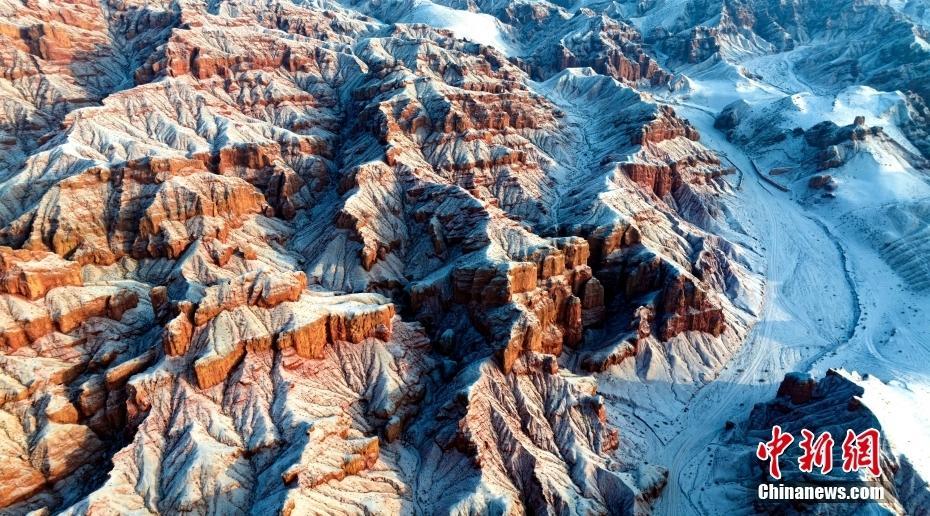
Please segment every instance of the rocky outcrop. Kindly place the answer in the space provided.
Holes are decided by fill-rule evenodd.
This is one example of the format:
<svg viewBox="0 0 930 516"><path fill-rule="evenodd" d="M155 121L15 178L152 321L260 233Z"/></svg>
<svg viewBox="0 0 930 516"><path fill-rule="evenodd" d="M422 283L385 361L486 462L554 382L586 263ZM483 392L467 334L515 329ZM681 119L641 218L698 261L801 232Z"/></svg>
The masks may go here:
<svg viewBox="0 0 930 516"><path fill-rule="evenodd" d="M193 332L192 316L193 310L193 305L189 302L183 302L178 304L178 314L165 325L162 334L163 349L166 355L173 356L178 356L186 354L190 344Z"/></svg>
<svg viewBox="0 0 930 516"><path fill-rule="evenodd" d="M193 322L199 327L222 312L235 309L242 306L249 305L267 308L272 308L283 302L298 300L306 286L306 276L303 272L279 273L261 270L243 275L207 288L204 295L193 314Z"/></svg>
<svg viewBox="0 0 930 516"><path fill-rule="evenodd" d="M51 318L61 332L68 333L80 326L83 322L92 317L106 316L111 319L119 320L127 310L136 307L139 301L138 295L134 291L124 289L104 287L86 288L65 287L55 290L49 294L46 300Z"/></svg>
<svg viewBox="0 0 930 516"><path fill-rule="evenodd" d="M816 124L804 132L804 139L807 144L816 148L825 148L841 144L848 141L854 142L864 140L869 133L869 129L864 126L864 117L857 117L856 121L852 124L844 127L839 127L834 122L827 121ZM880 131L880 128L876 128L875 132Z"/></svg>
<svg viewBox="0 0 930 516"><path fill-rule="evenodd" d="M296 312L291 310L281 309L272 313L273 318L285 318L286 322L282 325L282 329L276 335L275 345L280 349L294 348L298 356L309 358L322 358L324 351L324 346L328 343L334 342L329 331L329 324L330 316L326 313L311 313L306 315L302 312Z"/></svg>
<svg viewBox="0 0 930 516"><path fill-rule="evenodd" d="M710 300L706 291L694 281L686 277L680 275L665 286L661 292L657 307L660 313L665 314L665 320L660 325L660 335L666 341L684 331L696 331L718 336L725 330L725 323L722 309Z"/></svg>
<svg viewBox="0 0 930 516"><path fill-rule="evenodd" d="M698 26L669 37L666 30L657 31L655 35L660 38L662 48L673 56L680 63L694 64L703 62L719 54L727 35L733 32L732 27L721 24L721 27L714 27Z"/></svg>
<svg viewBox="0 0 930 516"><path fill-rule="evenodd" d="M352 302L328 305L333 310L313 318L302 314L308 311L321 308L306 302L302 304L289 305L270 314L272 322L284 322L284 328L270 327L264 322L269 314L257 312L252 308L241 306L222 312L197 328L192 339L194 348L201 350L193 365L199 388L206 389L226 381L232 369L240 362L247 351L269 350L274 342L279 349L294 348L298 355L309 358L322 358L324 345L342 341L358 343L371 336L385 341L390 339L394 315L392 304L368 306ZM172 351L186 351L184 344L184 315L180 314L173 322L180 319L181 335L168 337Z"/></svg>
<svg viewBox="0 0 930 516"><path fill-rule="evenodd" d="M641 244L628 247L609 262L605 276L608 281L607 286L633 304L647 302L636 307L637 333L643 337L655 334L664 341L687 331L698 331L717 336L723 333L726 328L726 323L721 302L705 282L673 265L643 248ZM648 318L639 313L644 309L648 311ZM624 275L617 271L629 271Z"/></svg>
<svg viewBox="0 0 930 516"><path fill-rule="evenodd" d="M531 512L546 507L571 507L594 511L603 510L631 511L649 505L651 496L624 480L616 465L598 460L597 453L615 448L620 443L617 432L606 427L604 400L595 394L594 382L572 382L560 375L551 357L528 355L514 364L514 374L505 375L495 366L483 363L475 372L480 377L464 392L461 377L445 388L458 391L451 401L439 407L437 415L440 422L448 421L436 436L436 445L459 452L452 456L456 462L477 464L483 472L483 484L496 491L514 494L529 489L529 495L516 502L518 511ZM598 496L583 499L556 489L566 474L579 486L597 487ZM552 410L545 410L544 424L520 425L521 415L547 406L556 403ZM579 453L570 454L565 467L553 467L552 457L566 453L570 448ZM660 469L655 472L655 485L646 488L660 490L668 473ZM586 464L584 472L573 471L572 464ZM531 474L536 478L527 484Z"/></svg>
<svg viewBox="0 0 930 516"><path fill-rule="evenodd" d="M930 125L930 109L925 98L913 93L909 93L906 97L906 108L908 116L904 122L900 123L900 127L907 137L910 142L918 148L924 159L930 159L930 147L927 130Z"/></svg>
<svg viewBox="0 0 930 516"><path fill-rule="evenodd" d="M645 48L641 35L633 26L608 16L585 8L578 10L573 17L565 21L557 31L568 35L557 39L549 40L552 36L552 19L547 17L545 28L537 27L538 20L519 20L517 24L527 30L538 30L548 32L539 35L541 49L526 59L524 66L537 78L545 79L566 68L590 67L597 72L614 78L626 84L654 87L667 85L672 79L673 75L661 67Z"/></svg>
<svg viewBox="0 0 930 516"><path fill-rule="evenodd" d="M15 250L5 247L0 247L0 292L22 296L32 300L44 297L47 292L54 288L62 286L80 286L82 282L80 266L76 263L67 261L52 253L33 252L25 250Z"/></svg>
<svg viewBox="0 0 930 516"><path fill-rule="evenodd" d="M50 192L39 203L39 212L23 217L27 248L46 249L80 262L108 265L125 256L178 258L197 238L214 238L226 242L232 229L242 225L244 217L262 212L265 205L264 197L245 181L207 172L200 160L163 161L149 159L126 165L118 170L92 169L73 177ZM80 201L85 196L101 196L115 200L108 205L94 206L83 205Z"/></svg>
<svg viewBox="0 0 930 516"><path fill-rule="evenodd" d="M582 311L582 318L584 326L588 326L603 321L605 311L604 306L604 289L600 282L597 278L593 277L582 284L580 300Z"/></svg>
<svg viewBox="0 0 930 516"><path fill-rule="evenodd" d="M190 349L196 356L192 366L200 389L207 389L226 381L247 352L258 352L271 349L274 344L280 350L293 348L297 355L308 358L323 358L325 345L340 342L359 343L371 337L385 341L390 340L395 313L394 306L379 296L354 296L318 297L303 291L304 273L278 274L260 271L242 276L207 289L207 293L195 309L179 307L179 313L166 327L163 337L166 354L184 356Z"/></svg>
<svg viewBox="0 0 930 516"><path fill-rule="evenodd" d="M272 344L272 335L262 322L248 307L238 307L229 311L223 311L198 330L193 346L200 351L193 365L195 375L200 388L205 389L224 382L230 375L231 370L238 364L248 349L256 351L270 349Z"/></svg>
<svg viewBox="0 0 930 516"><path fill-rule="evenodd" d="M648 143L658 143L664 141L671 140L678 137L684 137L696 141L700 138L697 132L688 121L677 117L672 109L667 106L661 106L653 116L653 119L642 127L639 134L634 134L630 142L636 145L642 145ZM709 154L706 156L701 156L707 159L716 159L713 155Z"/></svg>
<svg viewBox="0 0 930 516"><path fill-rule="evenodd" d="M309 513L336 507L348 513L381 512L602 512L644 509L664 484L664 470L619 464L610 457L621 444L591 378L575 375L575 356L601 340L589 337L619 324L637 335L584 369L602 369L632 357L638 346L693 332L712 340L731 328L717 313L729 257L699 259L722 168L688 123L626 85L662 88L671 78L649 56L634 27L585 8L572 17L553 5L512 6L527 35L548 15L569 38L534 32L533 48L557 48L556 59L520 59L428 26L384 23L395 5L356 2L354 6L243 2L153 6L130 3L6 6L0 62L8 64L0 174L0 260L0 414L13 414L0 445L14 459L0 475L22 486L0 500L1 509L17 512ZM592 125L580 124L578 106L591 107Z"/></svg>
<svg viewBox="0 0 930 516"><path fill-rule="evenodd" d="M143 335L152 325L144 286L127 282L109 284L82 280L80 266L48 253L4 250L2 258L5 269L4 293L0 293L0 394L5 432L0 444L5 459L0 467L0 476L16 487L0 494L0 504L15 512L24 510L23 501L30 499L54 501L83 495L105 476L108 449L119 441L125 419L125 385L129 378L147 368L155 358L155 353L118 341L118 335Z"/></svg>
<svg viewBox="0 0 930 516"><path fill-rule="evenodd" d="M79 287L74 286L54 288L44 299L29 301L13 296L0 294L0 322L3 330L0 343L6 349L15 350L34 342L57 331L63 333L71 333L92 318L102 317L119 321L127 311L136 307L139 301L138 294L132 290L115 286L100 285Z"/></svg>
<svg viewBox="0 0 930 516"><path fill-rule="evenodd" d="M339 341L345 341L357 343L369 337L374 337L384 340L390 340L392 322L395 313L392 303L370 307L366 306L355 308L349 308L343 311L337 311L330 314L328 320L328 341L332 342Z"/></svg>
<svg viewBox="0 0 930 516"><path fill-rule="evenodd" d="M892 512L909 513L927 498L927 487L915 490L913 480L916 473L907 458L895 451L896 446L885 427L889 423L878 416L887 407L870 407L866 400L876 396L880 399L882 391L893 388L873 379L865 379L857 374L839 370L828 370L823 378L816 380L805 374L789 372L779 387L777 397L769 402L756 404L743 428L736 430L732 439L754 449L757 444L771 438L772 427L777 424L786 432L793 434L797 440L801 439L801 430L805 428L817 435L829 431L835 441L832 451L834 468L829 474L803 473L796 467L787 467L792 463L796 464L802 448L794 443L780 458L783 484L800 481L813 475L819 480L827 483L840 481L853 482L870 478L865 471L843 472L842 445L848 429L858 434L870 428L881 431L879 459L881 475L877 480L885 489L885 498L875 503ZM863 508L863 502L825 504L807 503L805 509L814 514L852 514ZM752 467L754 481L762 481L767 473L767 464L756 459L753 453L747 453L743 460L755 462ZM769 514L777 514L789 509L794 504L782 503L756 504L757 510Z"/></svg>
<svg viewBox="0 0 930 516"><path fill-rule="evenodd" d="M799 373L788 373L785 377L779 387L776 395L780 398L784 397L790 399L793 404L801 404L809 402L813 397L815 387L816 383L810 375Z"/></svg>
<svg viewBox="0 0 930 516"><path fill-rule="evenodd" d="M585 239L574 237L554 239L550 245L536 250L528 259L532 260L487 267L460 266L452 270L449 276L414 285L411 290L412 307L424 321L439 319L438 310L449 310L450 304L464 305L468 317L484 337L493 343L504 335L504 344L498 351L504 370L509 371L522 352L529 351L560 354L564 345L576 346L582 339L584 326L599 323L604 315L603 290L587 264L589 249Z"/></svg>
<svg viewBox="0 0 930 516"><path fill-rule="evenodd" d="M837 182L832 176L828 174L816 175L811 177L808 181L808 187L815 189L825 189L829 191L835 190L837 187Z"/></svg>
<svg viewBox="0 0 930 516"><path fill-rule="evenodd" d="M399 322L390 340L369 339L360 343L337 342L325 348L323 356L310 361L297 356L293 348L280 349L254 347L245 353L221 396L207 396L196 384L196 379L161 371L135 377L130 383L131 393L127 403L139 417L139 429L131 443L114 457L113 471L103 486L72 510L83 512L110 505L141 507L143 494L162 490L143 481L149 469L137 469L134 456L144 448L150 452L151 467L180 472L183 483L168 482L169 488L182 492L213 487L216 482L233 483L243 489L260 489L265 495L254 503L261 509L274 508L303 512L331 497L351 511L376 502L393 512L406 502L409 495L395 487L412 483L405 473L385 479L384 469L400 471L393 449L383 439L391 428L403 427L410 422L409 408L421 397L435 363L429 356L429 342L417 326ZM244 503L234 490L186 501L161 496L155 507L160 512L174 512L183 507L200 512ZM255 475L242 455L269 457L266 474ZM230 410L228 418L211 420L225 432L220 434L203 423L224 410ZM275 420L275 406L286 407L287 417ZM177 470L173 459L185 456L185 469ZM193 446L202 453L188 454L188 446ZM284 302L273 309L280 310L291 302ZM217 472L219 476L201 475L209 471Z"/></svg>

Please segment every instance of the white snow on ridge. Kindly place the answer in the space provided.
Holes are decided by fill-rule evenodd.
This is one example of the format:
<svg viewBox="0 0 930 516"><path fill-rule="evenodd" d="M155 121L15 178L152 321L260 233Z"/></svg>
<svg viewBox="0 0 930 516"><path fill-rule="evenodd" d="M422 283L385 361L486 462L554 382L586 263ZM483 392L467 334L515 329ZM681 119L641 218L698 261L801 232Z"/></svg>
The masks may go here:
<svg viewBox="0 0 930 516"><path fill-rule="evenodd" d="M408 23L419 23L450 30L458 37L494 47L509 57L519 55L519 46L514 37L510 35L510 28L493 16L488 14L455 9L435 3L429 0L416 0L413 4L411 10L400 18L399 22Z"/></svg>
<svg viewBox="0 0 930 516"><path fill-rule="evenodd" d="M930 426L930 412L921 409L930 397L930 390L924 385L910 386L898 381L883 382L874 376L861 377L856 374L850 378L864 388L863 402L876 416L882 424L882 431L894 453L907 458L917 473L924 479L930 478L930 451L925 442L927 431Z"/></svg>
<svg viewBox="0 0 930 516"><path fill-rule="evenodd" d="M834 211L839 205L848 211L874 207L884 204L930 197L930 189L927 184L914 174L907 163L884 145L866 145L869 151L856 154L835 176L840 183L840 187L835 194L836 198L832 208Z"/></svg>
<svg viewBox="0 0 930 516"><path fill-rule="evenodd" d="M806 130L819 123L829 121L839 126L851 125L858 116L864 117L866 126L880 126L889 137L908 152L917 155L918 151L898 127L908 118L905 96L900 92L883 92L867 86L850 86L834 94L812 91L808 88L792 94L765 82L744 76L735 65L721 60L709 66L695 66L688 71L694 74L683 81L688 85L665 100L670 103L699 109L714 115L733 102L741 100L749 104L749 111L743 115L746 125L767 128L773 134L798 128ZM870 140L857 146L857 154L839 169L829 171L842 185L829 209L833 214L857 211L890 203L930 197L930 187L919 172L914 170L900 149L890 144ZM782 54L752 60L754 72L763 78L775 78L791 88L804 86ZM799 148L792 148L787 141L767 148L753 150L753 157L763 171L781 167L793 167L801 157ZM803 175L797 186L800 196L808 195L806 179Z"/></svg>
<svg viewBox="0 0 930 516"><path fill-rule="evenodd" d="M689 67L679 77L678 89L664 101L688 105L716 115L728 105L740 99L752 103L775 100L785 95L782 92L742 75L736 65L722 61L718 61L712 64L702 63Z"/></svg>
<svg viewBox="0 0 930 516"><path fill-rule="evenodd" d="M681 21L686 11L687 6L690 0L660 0L659 2L655 2L648 12L641 16L634 17L630 17L630 21L634 24L641 33L646 34L652 30L659 27L669 28L674 27Z"/></svg>
<svg viewBox="0 0 930 516"><path fill-rule="evenodd" d="M840 126L852 124L857 116L864 116L866 126L879 126L899 144L916 154L919 152L901 132L898 126L907 118L907 109L904 95L900 92L882 92L867 86L849 86L835 95L819 95L808 92L797 93L790 97L790 110L781 109L785 104L779 105L779 114L787 122L781 126L785 129L800 127L806 130L820 122L830 121Z"/></svg>
<svg viewBox="0 0 930 516"><path fill-rule="evenodd" d="M810 215L817 217L839 234L843 245L861 255L850 258L868 261L872 257L882 257L883 265L870 264L863 269L873 274L884 269L889 275L887 282L904 279L910 289L924 291L930 289L930 271L925 258L930 249L930 241L926 234L926 223L916 223L930 211L930 190L925 171L915 169L914 157L919 153L899 128L908 117L904 97L900 92L882 92L863 86L845 88L834 96L802 92L773 101L756 102L740 115L745 130L761 132L749 137L750 152L761 173L782 169L790 172L770 179L790 188L793 196ZM821 171L815 170L809 160L817 150L806 146L802 138L791 137L772 144L771 137L798 128L806 130L823 121L830 121L841 127L851 125L858 116L862 116L866 127L881 126L885 135L869 135L863 140L841 145L842 165ZM828 174L838 187L825 198L822 191L808 187L808 179L815 174ZM881 283L871 280L865 290L874 293L884 287ZM920 306L930 308L925 297L919 297Z"/></svg>

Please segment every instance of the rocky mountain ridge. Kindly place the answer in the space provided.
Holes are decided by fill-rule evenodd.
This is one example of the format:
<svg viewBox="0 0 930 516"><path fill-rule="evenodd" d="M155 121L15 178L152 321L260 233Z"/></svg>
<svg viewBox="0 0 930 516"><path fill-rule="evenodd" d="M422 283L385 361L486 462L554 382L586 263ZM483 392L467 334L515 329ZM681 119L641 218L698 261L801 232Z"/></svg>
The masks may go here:
<svg viewBox="0 0 930 516"><path fill-rule="evenodd" d="M7 494L2 506L11 511L118 512L314 512L326 507L359 513L377 505L392 512L593 511L645 508L664 483L662 468L619 463L610 456L619 443L592 380L558 364L566 350L583 357L586 370L601 370L669 340L703 332L723 356L737 346L744 322L725 290L747 272L710 231L725 168L685 120L607 75L556 71L585 63L624 82L663 84L666 76L623 38L637 39L633 30L586 13L581 17L605 35L606 55L532 64L422 25L389 25L339 4L187 3L6 5L6 156L0 187L3 252L5 449L22 459L4 466L3 478L23 487ZM613 127L611 140L567 160L588 134L531 79L538 73L563 102L587 94L591 103L622 100L624 109L598 122ZM585 334L608 321L631 328L628 343L607 353Z"/></svg>

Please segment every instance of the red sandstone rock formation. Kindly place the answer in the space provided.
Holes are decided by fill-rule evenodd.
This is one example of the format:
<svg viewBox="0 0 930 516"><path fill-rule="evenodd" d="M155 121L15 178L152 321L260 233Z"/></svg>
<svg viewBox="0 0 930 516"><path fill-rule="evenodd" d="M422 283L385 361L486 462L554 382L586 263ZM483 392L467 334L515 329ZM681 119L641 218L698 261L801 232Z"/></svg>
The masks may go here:
<svg viewBox="0 0 930 516"><path fill-rule="evenodd" d="M587 330L627 318L653 295L654 317L639 318L638 339L675 338L690 331L718 337L728 327L709 278L726 267L725 257L695 265L689 243L706 237L690 221L723 171L683 120L612 81L545 95L523 69L535 67L546 77L567 66L588 65L628 84L664 85L669 78L642 49L632 27L585 13L565 30L591 26L593 38L565 41L561 63L515 63L496 50L423 26L384 26L349 8L283 4L52 4L5 6L0 59L8 82L4 127L11 127L0 165L0 314L0 413L11 414L0 447L14 459L0 469L0 477L19 487L0 496L0 509L93 513L116 507L125 512L314 512L323 507L378 508L395 513L425 496L405 466L414 456L425 472L456 466L461 477L437 476L426 512L448 512L455 503L480 513L490 507L484 493L497 493L518 512L573 505L593 513L636 503L638 489L610 468L608 456L620 443L591 381L558 369L565 347L585 353ZM580 139L558 98L587 102L580 92L612 92L626 111L610 124L611 150L581 149L598 155L582 173L559 169L580 161L563 157ZM602 369L632 356L630 344L588 368Z"/></svg>
<svg viewBox="0 0 930 516"><path fill-rule="evenodd" d="M33 252L25 250L13 250L7 247L0 247L0 292L22 296L32 300L44 297L49 290L61 286L80 286L82 282L80 267L78 264L64 260L52 253Z"/></svg>

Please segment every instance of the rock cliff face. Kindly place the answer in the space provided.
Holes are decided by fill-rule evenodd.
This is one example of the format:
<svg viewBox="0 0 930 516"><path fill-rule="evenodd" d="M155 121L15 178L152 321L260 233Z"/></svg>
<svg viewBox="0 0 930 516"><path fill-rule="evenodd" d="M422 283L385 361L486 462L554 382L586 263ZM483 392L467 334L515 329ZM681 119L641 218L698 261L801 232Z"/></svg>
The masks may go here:
<svg viewBox="0 0 930 516"><path fill-rule="evenodd" d="M626 23L588 9L580 9L574 16L563 22L564 27L557 30L566 34L557 41L547 41L553 28L549 18L559 15L555 12L545 17L546 24L519 20L516 25L527 31L538 32L536 36L542 42L531 58L526 59L527 67L534 77L546 78L565 68L589 67L602 74L610 76L621 82L632 85L667 86L674 76L663 69L644 47L641 34L633 27Z"/></svg>
<svg viewBox="0 0 930 516"><path fill-rule="evenodd" d="M2 83L0 186L0 436L0 479L16 488L0 492L0 509L18 514L42 509L66 514L135 513L484 513L597 513L645 510L666 481L662 467L618 462L613 453L621 442L589 372L627 361L671 363L669 342L714 348L713 356L728 356L740 342L747 318L728 298L748 274L736 248L714 233L725 168L688 123L631 86L662 88L672 79L647 54L634 27L584 8L572 16L555 4L500 7L539 50L520 59L431 27L392 22L388 5L272 2L109 2L0 4ZM720 364L702 364L697 378L712 377ZM605 345L595 336L617 334L624 345Z"/></svg>

